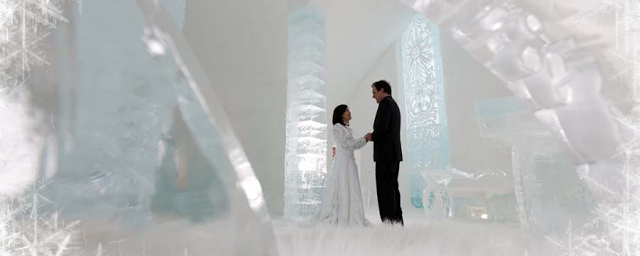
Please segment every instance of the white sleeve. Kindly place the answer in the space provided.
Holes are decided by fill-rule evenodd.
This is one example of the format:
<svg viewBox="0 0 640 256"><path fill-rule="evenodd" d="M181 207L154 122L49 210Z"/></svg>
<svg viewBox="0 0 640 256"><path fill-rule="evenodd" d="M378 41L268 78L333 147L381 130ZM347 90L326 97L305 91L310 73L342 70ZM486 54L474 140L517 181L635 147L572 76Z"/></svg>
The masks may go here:
<svg viewBox="0 0 640 256"><path fill-rule="evenodd" d="M346 149L355 150L362 148L366 145L367 142L364 137L356 139L353 138L341 124L336 124L333 128L333 134L337 144Z"/></svg>

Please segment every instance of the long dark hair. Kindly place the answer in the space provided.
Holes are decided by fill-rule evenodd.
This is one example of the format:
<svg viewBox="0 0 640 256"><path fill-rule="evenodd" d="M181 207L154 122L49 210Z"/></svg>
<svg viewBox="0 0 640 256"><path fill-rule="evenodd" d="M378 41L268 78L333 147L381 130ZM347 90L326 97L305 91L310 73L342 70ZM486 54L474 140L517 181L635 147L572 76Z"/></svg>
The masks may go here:
<svg viewBox="0 0 640 256"><path fill-rule="evenodd" d="M347 126L344 122L343 118L342 117L348 108L348 106L344 104L338 106L334 109L332 121L333 125L339 123L345 126Z"/></svg>

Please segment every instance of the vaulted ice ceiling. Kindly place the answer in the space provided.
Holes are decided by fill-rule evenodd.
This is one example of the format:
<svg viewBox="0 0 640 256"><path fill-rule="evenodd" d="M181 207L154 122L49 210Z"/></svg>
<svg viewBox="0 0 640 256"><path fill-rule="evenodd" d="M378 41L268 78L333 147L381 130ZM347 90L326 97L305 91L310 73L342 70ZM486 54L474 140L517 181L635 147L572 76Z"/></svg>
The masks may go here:
<svg viewBox="0 0 640 256"><path fill-rule="evenodd" d="M410 21L414 14L413 10L398 1L390 0L350 0L346 1L318 0L307 1L303 0L288 0L292 8L297 5L308 4L315 6L324 14L326 21L326 79L328 94L328 106L333 106L347 101L355 93L355 88L359 85L366 74L387 49L398 39Z"/></svg>
<svg viewBox="0 0 640 256"><path fill-rule="evenodd" d="M414 0L342 0L338 1L330 0L275 0L270 2L274 5L285 5L291 8L307 4L315 6L325 15L326 23L326 80L328 91L328 107L344 102L355 93L355 87L360 84L365 75L390 45L397 40L408 24L415 12L405 3L414 2ZM550 16L566 25L567 30L560 33L587 35L600 35L600 41L611 45L615 44L615 30L610 28L615 15L606 15L606 8L598 13L594 13L593 19L581 26L573 26L576 19L566 18L585 10L591 5L584 3L593 1L556 1L516 0L546 16ZM613 61L614 66L624 62L609 54L604 56ZM198 5L204 5L196 1L190 1L189 4ZM614 91L613 94L620 95L624 93Z"/></svg>
<svg viewBox="0 0 640 256"><path fill-rule="evenodd" d="M341 1L327 0L287 0L290 7L308 4L317 7L325 16L327 24L326 51L326 79L328 91L328 107L345 102L355 92L355 88L378 59L393 42L397 40L408 24L414 13L404 2L413 2L414 0L399 1L395 0L345 0ZM564 25L566 30L557 32L560 34L597 37L596 41L610 48L615 46L616 40L615 29L612 29L615 21L610 9L605 7L596 12L591 11L592 18L588 20L577 20L577 14L588 12L596 1L556 1L516 0L529 8ZM603 51L601 60L606 73L612 73L623 67L625 62L610 51ZM604 93L617 100L629 91L620 80L609 80ZM579 21L583 25L576 25Z"/></svg>

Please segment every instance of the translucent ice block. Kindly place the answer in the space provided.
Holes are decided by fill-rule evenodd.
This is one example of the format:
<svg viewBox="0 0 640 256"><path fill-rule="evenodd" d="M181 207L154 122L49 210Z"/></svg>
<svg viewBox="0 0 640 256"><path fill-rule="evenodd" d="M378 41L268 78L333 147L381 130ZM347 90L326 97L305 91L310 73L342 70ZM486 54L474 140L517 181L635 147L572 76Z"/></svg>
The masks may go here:
<svg viewBox="0 0 640 256"><path fill-rule="evenodd" d="M585 221L591 205L591 195L579 178L575 168L572 155L555 136L553 132L535 118L528 108L524 106L521 100L513 96L476 102L476 111L480 132L483 138L497 145L501 144L512 148L512 158L514 191L521 224L527 229L542 234L565 231L571 219L575 225Z"/></svg>
<svg viewBox="0 0 640 256"><path fill-rule="evenodd" d="M84 1L81 14L74 3L62 2L69 23L62 23L53 31L51 43L46 49L53 72L42 74L49 77L34 86L34 96L51 101L42 111L52 115L43 125L54 124L42 150L41 163L54 159L53 164L43 166L50 175L47 186L40 192L52 202L46 211L59 213L61 220L81 220L79 228L82 232L73 242L83 255L276 255L274 239L260 186L209 81L185 40L175 19L184 13L184 1Z"/></svg>

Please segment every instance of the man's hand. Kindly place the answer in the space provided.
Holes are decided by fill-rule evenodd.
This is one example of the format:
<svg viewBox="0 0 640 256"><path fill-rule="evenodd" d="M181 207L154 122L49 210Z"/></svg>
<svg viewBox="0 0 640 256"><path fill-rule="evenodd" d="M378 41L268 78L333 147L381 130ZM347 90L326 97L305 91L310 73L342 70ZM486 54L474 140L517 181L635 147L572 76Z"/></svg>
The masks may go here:
<svg viewBox="0 0 640 256"><path fill-rule="evenodd" d="M372 141L372 137L371 133L367 133L365 136L365 140L368 142Z"/></svg>

